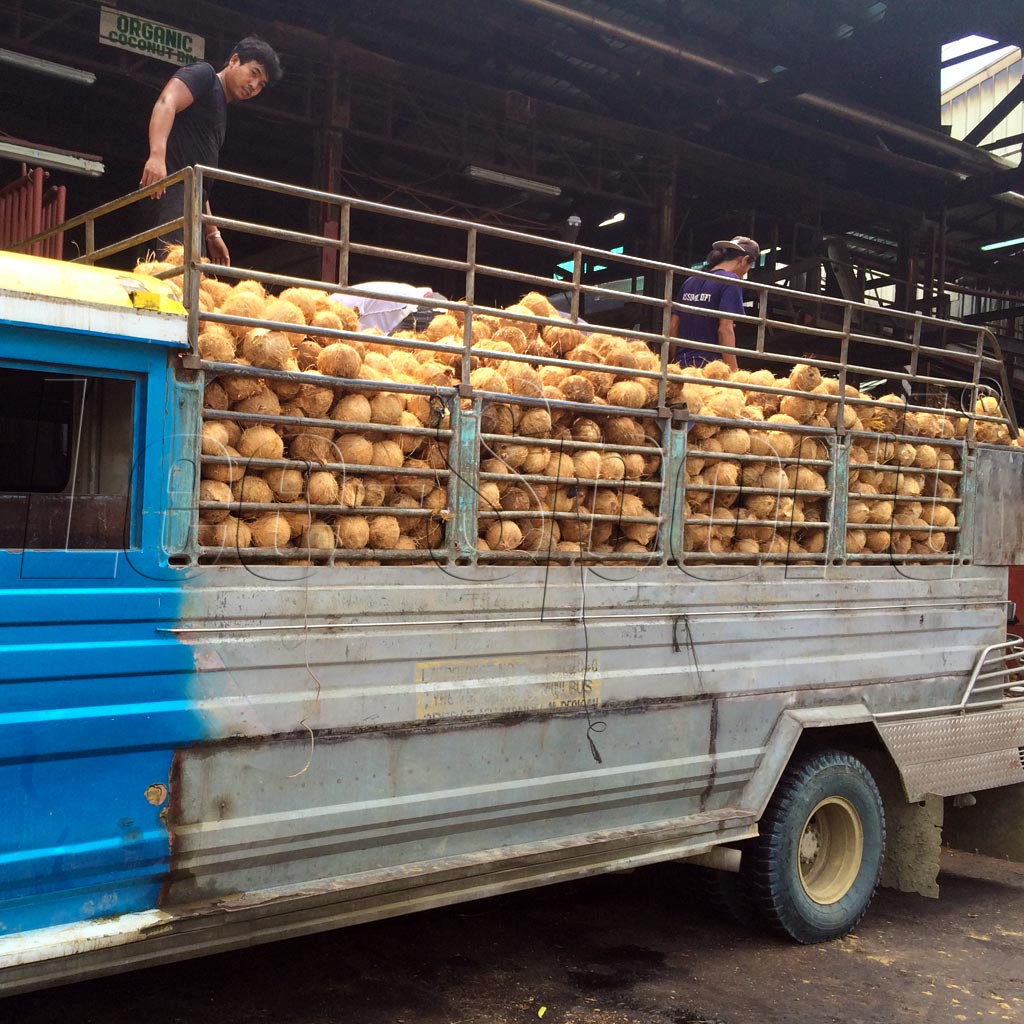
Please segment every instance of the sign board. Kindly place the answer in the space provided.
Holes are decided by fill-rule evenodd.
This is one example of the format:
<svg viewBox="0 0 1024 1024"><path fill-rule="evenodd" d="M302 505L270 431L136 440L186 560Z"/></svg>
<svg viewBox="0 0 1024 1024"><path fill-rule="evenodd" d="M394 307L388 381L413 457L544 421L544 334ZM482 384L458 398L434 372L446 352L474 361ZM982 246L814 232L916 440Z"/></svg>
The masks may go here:
<svg viewBox="0 0 1024 1024"><path fill-rule="evenodd" d="M101 7L99 39L101 43L179 65L185 66L203 59L205 50L205 41L203 37L142 17L106 7Z"/></svg>

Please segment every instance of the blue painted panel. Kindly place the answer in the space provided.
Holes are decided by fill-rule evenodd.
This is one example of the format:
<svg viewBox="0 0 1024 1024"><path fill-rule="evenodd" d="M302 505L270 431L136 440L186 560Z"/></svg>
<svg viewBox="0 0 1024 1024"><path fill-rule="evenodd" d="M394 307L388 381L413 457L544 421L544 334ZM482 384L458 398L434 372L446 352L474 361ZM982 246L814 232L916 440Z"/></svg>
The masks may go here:
<svg viewBox="0 0 1024 1024"><path fill-rule="evenodd" d="M169 566L164 548L168 466L192 458L195 446L182 424L199 415L194 403L182 403L169 369L172 355L134 340L0 326L0 361L23 368L129 377L136 381L135 423L136 452L131 551L0 552L0 934L157 907L170 865L170 838L162 816L168 807L151 787L168 787L176 751L204 737L203 722L187 696L194 668L191 650L165 630L179 624L186 573Z"/></svg>

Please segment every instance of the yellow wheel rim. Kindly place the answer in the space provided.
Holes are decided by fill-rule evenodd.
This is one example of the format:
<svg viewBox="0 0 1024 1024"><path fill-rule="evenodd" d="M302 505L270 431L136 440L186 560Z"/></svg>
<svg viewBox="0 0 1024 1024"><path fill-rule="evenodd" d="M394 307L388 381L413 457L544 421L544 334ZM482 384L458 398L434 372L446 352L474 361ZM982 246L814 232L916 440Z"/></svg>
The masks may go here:
<svg viewBox="0 0 1024 1024"><path fill-rule="evenodd" d="M815 902L822 905L830 905L839 901L849 892L857 877L863 860L864 844L863 826L855 807L847 800L840 797L830 797L819 802L808 817L800 836L798 852L800 881L807 895Z"/></svg>

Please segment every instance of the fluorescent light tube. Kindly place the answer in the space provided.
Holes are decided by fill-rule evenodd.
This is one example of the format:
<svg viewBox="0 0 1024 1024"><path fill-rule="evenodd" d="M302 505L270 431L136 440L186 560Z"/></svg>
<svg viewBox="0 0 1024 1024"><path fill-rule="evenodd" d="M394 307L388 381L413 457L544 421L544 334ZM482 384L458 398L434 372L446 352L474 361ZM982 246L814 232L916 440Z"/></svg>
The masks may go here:
<svg viewBox="0 0 1024 1024"><path fill-rule="evenodd" d="M0 139L0 157L50 168L63 170L91 177L100 177L106 172L102 162L68 152L37 147L30 144Z"/></svg>
<svg viewBox="0 0 1024 1024"><path fill-rule="evenodd" d="M599 223L598 227L610 226L614 224L623 222L626 216L624 212L619 212Z"/></svg>
<svg viewBox="0 0 1024 1024"><path fill-rule="evenodd" d="M47 60L0 48L0 63L6 64L30 71L57 77L83 85L91 85L96 81L96 75L92 72L82 70Z"/></svg>
<svg viewBox="0 0 1024 1024"><path fill-rule="evenodd" d="M561 196L561 188L558 186L496 171L470 164L466 169L466 174L473 179L506 186L553 197Z"/></svg>
<svg viewBox="0 0 1024 1024"><path fill-rule="evenodd" d="M990 251L1020 245L1024 245L1024 237L1017 238L991 243L981 246L981 251Z"/></svg>

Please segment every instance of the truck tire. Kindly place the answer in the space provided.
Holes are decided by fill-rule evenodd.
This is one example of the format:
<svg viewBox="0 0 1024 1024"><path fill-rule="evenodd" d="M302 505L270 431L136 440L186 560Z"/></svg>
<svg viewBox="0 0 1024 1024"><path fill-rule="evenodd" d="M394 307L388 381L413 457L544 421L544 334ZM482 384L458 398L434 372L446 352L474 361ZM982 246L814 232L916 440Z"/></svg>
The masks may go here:
<svg viewBox="0 0 1024 1024"><path fill-rule="evenodd" d="M883 802L871 773L861 761L844 751L832 750L814 754L789 765L759 826L760 834L744 851L743 884L753 912L771 929L805 945L844 936L862 919L877 888L883 862L885 842L885 820Z"/></svg>

